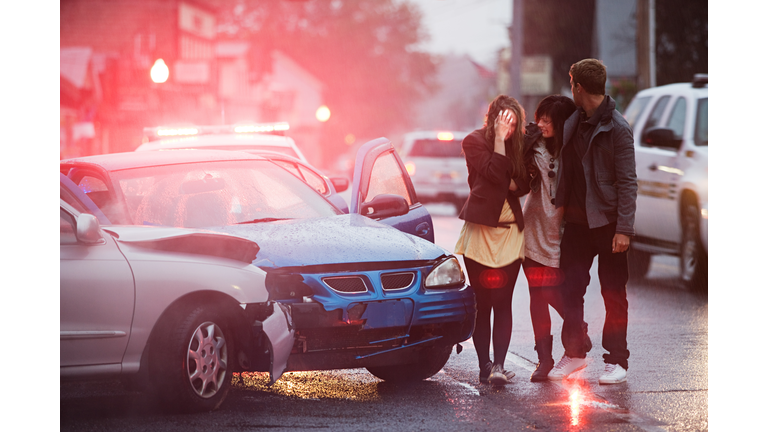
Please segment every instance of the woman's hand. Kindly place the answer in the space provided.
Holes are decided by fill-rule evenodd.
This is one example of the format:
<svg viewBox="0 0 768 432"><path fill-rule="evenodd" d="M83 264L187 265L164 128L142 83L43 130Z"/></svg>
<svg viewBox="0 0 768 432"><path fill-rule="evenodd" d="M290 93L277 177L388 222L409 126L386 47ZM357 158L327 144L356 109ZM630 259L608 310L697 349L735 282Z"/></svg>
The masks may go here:
<svg viewBox="0 0 768 432"><path fill-rule="evenodd" d="M496 118L494 126L495 132L496 137L502 137L502 140L506 140L515 130L517 125L517 120L513 111L509 109L501 111Z"/></svg>

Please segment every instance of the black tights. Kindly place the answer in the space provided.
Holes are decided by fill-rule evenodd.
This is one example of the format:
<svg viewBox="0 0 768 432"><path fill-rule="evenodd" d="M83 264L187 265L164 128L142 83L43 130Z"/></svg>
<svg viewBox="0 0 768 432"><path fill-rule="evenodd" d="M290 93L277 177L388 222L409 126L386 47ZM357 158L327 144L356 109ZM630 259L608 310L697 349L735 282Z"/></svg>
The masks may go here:
<svg viewBox="0 0 768 432"><path fill-rule="evenodd" d="M494 364L503 366L511 338L512 330L512 297L515 285L522 261L518 260L507 266L498 269L490 268L464 256L464 261L470 283L475 293L477 313L474 333L472 337L481 369L490 361L491 325L491 314L493 310L493 338Z"/></svg>

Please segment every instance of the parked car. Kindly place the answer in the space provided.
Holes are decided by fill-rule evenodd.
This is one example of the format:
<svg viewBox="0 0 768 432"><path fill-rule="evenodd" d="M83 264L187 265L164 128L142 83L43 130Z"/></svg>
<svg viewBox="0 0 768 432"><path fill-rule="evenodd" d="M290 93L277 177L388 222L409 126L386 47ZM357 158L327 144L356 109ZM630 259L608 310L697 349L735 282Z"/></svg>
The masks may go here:
<svg viewBox="0 0 768 432"><path fill-rule="evenodd" d="M436 202L447 202L455 205L457 213L461 210L469 195L468 172L465 159L462 154L461 143L467 133L455 131L416 131L405 134L399 151L411 178L418 197L423 203Z"/></svg>
<svg viewBox="0 0 768 432"><path fill-rule="evenodd" d="M265 272L269 298L288 308L295 331L295 340L286 371L365 368L383 380L421 380L436 374L448 360L453 346L471 337L475 318L474 293L467 284L457 258L435 244L431 216L416 199L409 177L389 140L382 138L363 145L358 156L351 193L350 214L344 214L305 183L264 157L231 151L136 152L85 157L61 161L61 170L87 194L113 223L203 228L251 240L260 246L253 264Z"/></svg>
<svg viewBox="0 0 768 432"><path fill-rule="evenodd" d="M251 264L259 249L255 242L225 234L167 227L101 225L95 216L80 211L68 202L75 200L81 208L90 208L89 198L69 193L73 190L62 181L60 207L60 374L62 380L80 380L119 377L130 386L148 390L171 408L184 411L214 410L224 401L231 384L233 371L269 371L271 383L276 381L286 368L294 338L289 308L271 299L265 284L266 272Z"/></svg>
<svg viewBox="0 0 768 432"><path fill-rule="evenodd" d="M315 167L311 166L292 139L288 137L274 135L268 132L282 132L288 128L287 123L268 123L264 124L218 126L188 126L184 128L145 128L145 136L154 138L147 138L147 142L139 146L136 151L183 149L213 149L242 151L267 157L309 184L341 210L348 214L348 203L338 194L348 189L350 180L345 177L328 177ZM176 138L166 138L173 135ZM171 134L184 134L177 136Z"/></svg>
<svg viewBox="0 0 768 432"><path fill-rule="evenodd" d="M637 208L635 222L636 237L632 241L630 252L630 274L634 277L642 277L647 273L652 254L668 254L680 256L681 280L692 289L708 290L708 80L707 75L697 74L692 82L671 84L643 90L635 96L625 112L625 117L634 131L638 185Z"/></svg>

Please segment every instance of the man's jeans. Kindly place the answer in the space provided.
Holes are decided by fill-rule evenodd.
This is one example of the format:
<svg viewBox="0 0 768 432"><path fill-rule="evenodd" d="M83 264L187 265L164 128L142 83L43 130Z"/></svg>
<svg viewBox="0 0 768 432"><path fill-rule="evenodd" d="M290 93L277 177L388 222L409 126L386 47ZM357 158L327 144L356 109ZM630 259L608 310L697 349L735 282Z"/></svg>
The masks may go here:
<svg viewBox="0 0 768 432"><path fill-rule="evenodd" d="M628 280L628 271L627 252L612 253L612 241L615 234L616 223L590 230L586 225L566 223L561 243L561 268L564 273L563 294L564 306L563 341L566 355L573 358L585 358L582 324L584 320L584 298L590 279L589 273L596 255L598 256L598 274L606 312L602 341L603 348L609 353L603 355L604 361L611 364L617 364L628 370L628 359L630 354L627 348L628 303L626 293L626 284Z"/></svg>

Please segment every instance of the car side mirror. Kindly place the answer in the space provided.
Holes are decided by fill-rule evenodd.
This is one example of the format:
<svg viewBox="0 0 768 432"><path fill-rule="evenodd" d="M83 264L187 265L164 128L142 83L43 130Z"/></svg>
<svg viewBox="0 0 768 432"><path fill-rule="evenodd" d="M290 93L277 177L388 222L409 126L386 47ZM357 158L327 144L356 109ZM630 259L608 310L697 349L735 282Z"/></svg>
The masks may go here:
<svg viewBox="0 0 768 432"><path fill-rule="evenodd" d="M97 218L91 214L81 213L77 218L77 227L76 232L77 240L86 244L96 244L104 242L101 234L100 225Z"/></svg>
<svg viewBox="0 0 768 432"><path fill-rule="evenodd" d="M644 134L642 140L643 145L647 146L664 148L666 149L677 150L681 147L682 139L675 138L675 134L672 129L660 127L654 127L647 130Z"/></svg>
<svg viewBox="0 0 768 432"><path fill-rule="evenodd" d="M338 193L346 191L349 187L350 182L349 181L346 177L331 177L330 180L336 191Z"/></svg>
<svg viewBox="0 0 768 432"><path fill-rule="evenodd" d="M381 194L374 197L371 201L361 204L361 215L371 218L385 218L407 214L409 210L409 206L405 198L401 196L392 194Z"/></svg>

